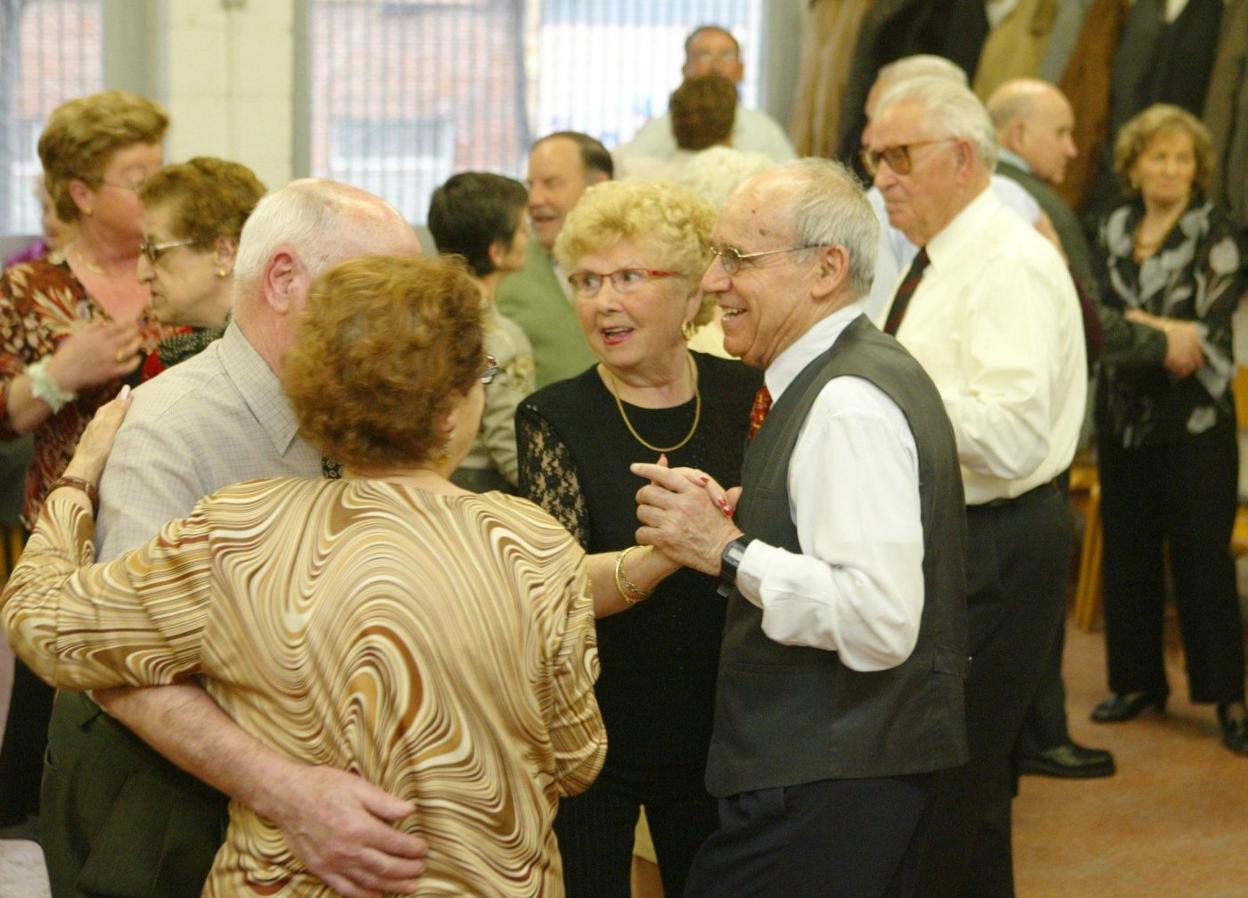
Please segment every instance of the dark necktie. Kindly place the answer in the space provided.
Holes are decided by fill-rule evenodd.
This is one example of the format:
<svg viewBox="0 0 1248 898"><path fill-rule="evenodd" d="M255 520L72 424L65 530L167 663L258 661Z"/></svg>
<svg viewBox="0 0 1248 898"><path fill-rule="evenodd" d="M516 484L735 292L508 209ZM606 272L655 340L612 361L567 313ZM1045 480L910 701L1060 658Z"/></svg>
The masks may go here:
<svg viewBox="0 0 1248 898"><path fill-rule="evenodd" d="M904 317L909 304L930 261L925 247L920 249L897 290L886 321L884 332L890 335L896 334Z"/></svg>
<svg viewBox="0 0 1248 898"><path fill-rule="evenodd" d="M757 391L749 418L749 425L746 436L747 444L753 439L762 425L770 410L772 403L772 398L765 384Z"/></svg>

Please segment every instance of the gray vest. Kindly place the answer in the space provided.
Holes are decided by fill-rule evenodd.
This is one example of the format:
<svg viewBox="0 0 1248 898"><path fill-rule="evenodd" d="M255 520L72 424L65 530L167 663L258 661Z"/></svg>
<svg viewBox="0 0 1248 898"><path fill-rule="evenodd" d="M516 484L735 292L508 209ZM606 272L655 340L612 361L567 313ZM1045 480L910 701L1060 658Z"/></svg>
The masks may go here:
<svg viewBox="0 0 1248 898"><path fill-rule="evenodd" d="M917 447L924 546L924 604L917 644L909 658L896 669L859 673L842 665L836 652L777 644L761 632L762 612L735 589L729 598L719 672L715 724L706 773L707 789L716 796L827 779L894 776L952 768L967 760L964 702L967 632L965 597L966 527L963 492L953 432L936 389L927 374L902 346L860 316L844 330L833 346L806 367L775 404L745 455L737 522L747 535L794 552L802 551L789 511L788 464L803 423L822 388L832 377L851 375L866 379L893 399L907 419Z"/></svg>

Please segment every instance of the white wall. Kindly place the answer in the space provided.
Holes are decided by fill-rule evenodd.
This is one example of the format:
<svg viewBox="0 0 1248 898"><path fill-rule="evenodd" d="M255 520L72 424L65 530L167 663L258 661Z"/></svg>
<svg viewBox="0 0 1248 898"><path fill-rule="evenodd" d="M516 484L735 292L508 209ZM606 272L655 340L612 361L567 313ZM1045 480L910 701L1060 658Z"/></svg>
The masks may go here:
<svg viewBox="0 0 1248 898"><path fill-rule="evenodd" d="M279 186L292 178L293 64L295 1L289 0L107 0L105 81L108 86L136 90L161 101L170 113L171 125L166 144L168 161L182 161L196 155L212 155L245 163L270 187Z"/></svg>

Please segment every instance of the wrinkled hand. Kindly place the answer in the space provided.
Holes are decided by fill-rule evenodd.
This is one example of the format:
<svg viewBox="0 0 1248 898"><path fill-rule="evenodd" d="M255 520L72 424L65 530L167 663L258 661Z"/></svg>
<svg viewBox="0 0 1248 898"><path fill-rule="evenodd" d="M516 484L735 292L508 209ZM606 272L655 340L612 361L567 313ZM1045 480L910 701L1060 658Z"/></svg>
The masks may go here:
<svg viewBox="0 0 1248 898"><path fill-rule="evenodd" d="M414 805L389 794L355 774L325 766L304 767L285 791L288 800L276 821L292 853L333 890L348 898L375 898L385 892L410 893L418 889L418 878L424 870L428 846L421 837L394 829L392 824L414 813Z"/></svg>
<svg viewBox="0 0 1248 898"><path fill-rule="evenodd" d="M49 371L57 384L63 391L76 393L85 388L113 380L131 372L140 364L142 339L137 322L122 323L109 321L95 321L79 329L61 343L56 350L49 366Z"/></svg>
<svg viewBox="0 0 1248 898"><path fill-rule="evenodd" d="M670 558L690 568L714 575L720 573L720 560L724 547L742 533L731 520L731 512L740 493L739 488L726 492L708 476L694 469L672 469L656 464L632 464L629 469L635 474L652 482L637 492L637 516L642 525L635 533L639 544L654 546Z"/></svg>
<svg viewBox="0 0 1248 898"><path fill-rule="evenodd" d="M99 408L80 438L73 457L63 473L67 476L79 477L97 486L117 435L132 401L131 389L127 386L122 388L117 397Z"/></svg>

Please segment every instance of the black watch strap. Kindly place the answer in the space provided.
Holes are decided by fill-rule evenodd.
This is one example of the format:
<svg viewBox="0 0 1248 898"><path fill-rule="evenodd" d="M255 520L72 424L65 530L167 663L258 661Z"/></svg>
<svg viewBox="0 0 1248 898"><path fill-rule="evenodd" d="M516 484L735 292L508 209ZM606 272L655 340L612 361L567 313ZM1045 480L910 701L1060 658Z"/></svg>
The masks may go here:
<svg viewBox="0 0 1248 898"><path fill-rule="evenodd" d="M720 590L721 594L727 595L736 585L738 570L746 549L753 538L743 535L729 542L725 547L721 555Z"/></svg>

